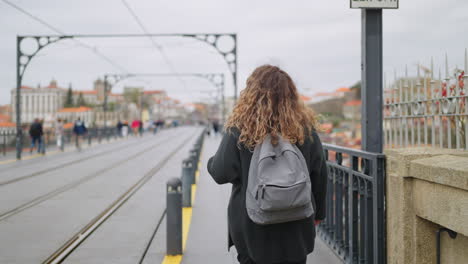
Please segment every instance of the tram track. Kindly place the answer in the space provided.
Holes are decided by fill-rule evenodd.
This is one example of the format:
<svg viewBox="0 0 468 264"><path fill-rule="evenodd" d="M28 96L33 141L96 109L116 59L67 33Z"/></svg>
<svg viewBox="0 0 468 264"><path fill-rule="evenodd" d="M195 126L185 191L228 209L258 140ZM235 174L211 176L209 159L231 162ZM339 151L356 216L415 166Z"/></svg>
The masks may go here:
<svg viewBox="0 0 468 264"><path fill-rule="evenodd" d="M0 214L0 222L13 216L23 211L35 206L60 194L70 190L77 187L82 184L98 177L113 169L125 164L134 159L162 145L165 145L177 139L177 137L171 137L170 139L166 139L158 142L143 150L138 152L131 156L115 162L108 166L70 183L64 185L28 201L14 208L1 213Z"/></svg>
<svg viewBox="0 0 468 264"><path fill-rule="evenodd" d="M94 218L79 231L75 234L65 243L45 260L41 263L46 264L50 264L61 263L83 242L96 230L125 203L142 187L160 171L168 162L193 136L192 134L180 144L163 159L147 172L128 189L115 200L105 209ZM165 214L163 213L154 232L156 233L163 219ZM155 234L154 233L149 243L151 243ZM144 259L144 255L141 260L142 261Z"/></svg>
<svg viewBox="0 0 468 264"><path fill-rule="evenodd" d="M146 244L145 249L139 260L138 264L143 264L149 250L151 246L152 245L158 231L167 213L167 209L165 208L163 212L159 218L158 222L149 240Z"/></svg>
<svg viewBox="0 0 468 264"><path fill-rule="evenodd" d="M25 175L12 179L0 182L0 187L1 187L28 179L38 176L64 168L69 167L67 166L75 165L88 160L108 154L113 152L122 150L127 148L132 147L138 146L144 144L148 140L143 140L145 141L139 142L135 145L132 145L131 143L121 146L105 151L97 153L93 155L84 157L80 159L74 160L49 168L44 169L30 174ZM0 216L0 221L1 219L1 214Z"/></svg>

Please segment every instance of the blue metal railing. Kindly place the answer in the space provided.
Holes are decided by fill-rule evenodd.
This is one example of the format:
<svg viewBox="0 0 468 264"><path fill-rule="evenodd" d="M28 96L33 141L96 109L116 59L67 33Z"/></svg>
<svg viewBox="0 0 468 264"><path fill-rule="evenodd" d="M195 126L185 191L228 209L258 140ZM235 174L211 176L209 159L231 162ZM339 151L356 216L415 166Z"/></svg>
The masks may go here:
<svg viewBox="0 0 468 264"><path fill-rule="evenodd" d="M327 203L326 218L319 226L319 234L323 239L345 263L367 263L382 264L386 263L385 227L385 155L378 153L374 153L326 144L323 145L328 167Z"/></svg>

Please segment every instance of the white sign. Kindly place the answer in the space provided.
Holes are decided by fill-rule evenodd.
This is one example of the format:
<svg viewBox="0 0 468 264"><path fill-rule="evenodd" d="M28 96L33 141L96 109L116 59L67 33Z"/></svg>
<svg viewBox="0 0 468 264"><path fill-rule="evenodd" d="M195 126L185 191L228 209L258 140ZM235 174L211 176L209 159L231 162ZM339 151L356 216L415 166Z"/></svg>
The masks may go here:
<svg viewBox="0 0 468 264"><path fill-rule="evenodd" d="M359 8L378 9L398 9L399 7L399 0L350 0L351 8Z"/></svg>

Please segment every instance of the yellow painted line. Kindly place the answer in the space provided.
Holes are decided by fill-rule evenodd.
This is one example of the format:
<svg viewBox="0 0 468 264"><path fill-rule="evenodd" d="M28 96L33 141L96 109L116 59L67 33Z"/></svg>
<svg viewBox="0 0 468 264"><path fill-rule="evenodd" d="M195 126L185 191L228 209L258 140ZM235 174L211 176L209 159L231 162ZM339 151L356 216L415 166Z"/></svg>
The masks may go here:
<svg viewBox="0 0 468 264"><path fill-rule="evenodd" d="M193 207L195 200L195 195L197 188L196 184L192 184L191 189L191 201L192 207Z"/></svg>
<svg viewBox="0 0 468 264"><path fill-rule="evenodd" d="M45 155L41 154L36 154L28 156L23 156L21 160L28 160L40 157L47 155L50 156L59 153L59 151L52 151L50 152L46 152L46 154ZM0 161L0 165L5 164L7 164L12 163L17 161L17 159L12 159L10 160ZM67 152L69 151L65 151L63 152Z"/></svg>
<svg viewBox="0 0 468 264"><path fill-rule="evenodd" d="M172 256L166 255L162 263L163 264L178 264L180 263L182 259L182 255L178 255Z"/></svg>
<svg viewBox="0 0 468 264"><path fill-rule="evenodd" d="M27 160L43 156L42 154L34 154L36 155L27 156L21 159L23 160Z"/></svg>
<svg viewBox="0 0 468 264"><path fill-rule="evenodd" d="M16 159L12 160L10 160L0 161L0 165L7 164L11 163L16 162Z"/></svg>
<svg viewBox="0 0 468 264"><path fill-rule="evenodd" d="M183 216L182 214L183 219L182 238L183 243L182 248L183 246L183 251L185 251L187 239L188 239L188 233L189 233L192 216L192 207L186 207L188 208L183 208Z"/></svg>

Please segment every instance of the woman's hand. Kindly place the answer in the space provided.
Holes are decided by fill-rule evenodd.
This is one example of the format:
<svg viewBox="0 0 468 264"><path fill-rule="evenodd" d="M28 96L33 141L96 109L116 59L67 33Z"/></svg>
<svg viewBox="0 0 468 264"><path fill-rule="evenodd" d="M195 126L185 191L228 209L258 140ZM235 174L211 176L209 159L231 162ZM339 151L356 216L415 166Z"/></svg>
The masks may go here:
<svg viewBox="0 0 468 264"><path fill-rule="evenodd" d="M314 221L315 225L316 226L320 224L322 220L316 220Z"/></svg>

